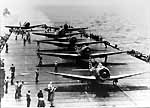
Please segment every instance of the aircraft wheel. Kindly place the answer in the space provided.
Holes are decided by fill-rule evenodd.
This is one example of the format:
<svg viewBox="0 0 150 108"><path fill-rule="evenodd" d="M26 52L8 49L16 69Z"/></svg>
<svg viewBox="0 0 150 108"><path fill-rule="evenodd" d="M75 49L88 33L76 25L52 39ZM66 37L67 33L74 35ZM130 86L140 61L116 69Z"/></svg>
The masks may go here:
<svg viewBox="0 0 150 108"><path fill-rule="evenodd" d="M116 86L118 82L118 79L116 79L113 81L113 85Z"/></svg>

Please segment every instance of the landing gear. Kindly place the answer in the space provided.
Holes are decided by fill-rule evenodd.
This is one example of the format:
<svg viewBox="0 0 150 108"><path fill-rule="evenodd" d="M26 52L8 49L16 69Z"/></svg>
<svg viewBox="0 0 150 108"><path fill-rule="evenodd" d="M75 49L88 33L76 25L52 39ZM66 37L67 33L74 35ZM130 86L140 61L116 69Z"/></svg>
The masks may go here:
<svg viewBox="0 0 150 108"><path fill-rule="evenodd" d="M106 65L107 61L107 56L105 56L105 60L104 62Z"/></svg>
<svg viewBox="0 0 150 108"><path fill-rule="evenodd" d="M105 49L107 49L107 43L105 42L104 41Z"/></svg>
<svg viewBox="0 0 150 108"><path fill-rule="evenodd" d="M116 86L118 82L118 79L114 79L116 80L113 80L113 85Z"/></svg>
<svg viewBox="0 0 150 108"><path fill-rule="evenodd" d="M40 49L40 43L41 42L37 41L37 51L41 50Z"/></svg>

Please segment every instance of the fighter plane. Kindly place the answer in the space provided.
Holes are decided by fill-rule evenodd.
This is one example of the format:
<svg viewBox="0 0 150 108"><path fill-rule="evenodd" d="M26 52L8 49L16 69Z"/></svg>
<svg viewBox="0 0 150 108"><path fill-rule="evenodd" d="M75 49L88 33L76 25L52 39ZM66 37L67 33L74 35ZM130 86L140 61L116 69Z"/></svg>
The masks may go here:
<svg viewBox="0 0 150 108"><path fill-rule="evenodd" d="M84 34L84 30L89 28L85 27L87 28L75 28L71 27L66 24L62 27L55 27L44 25L42 27L44 26L45 30L46 29L45 33L32 33L34 34L49 37L47 38L52 38L56 39L64 37L72 37L70 36L81 34L81 35ZM75 33L71 33L74 31L79 31ZM50 30L53 29L54 29L54 32Z"/></svg>
<svg viewBox="0 0 150 108"><path fill-rule="evenodd" d="M21 26L21 22L19 26L5 26L6 28L15 29L30 29L42 26L43 24L36 25L32 26L31 27L30 22L26 22L22 25Z"/></svg>
<svg viewBox="0 0 150 108"><path fill-rule="evenodd" d="M40 40L36 42L42 43L51 44L56 45L56 46L65 48L70 49L75 49L76 45L77 46L79 47L80 45L80 47L84 45L88 45L101 43L105 43L105 41L92 41L84 42L80 40L77 39L76 37L72 37L70 38L66 41L65 42L61 41L61 38L59 42L59 38L58 41L53 41L47 40L49 41L44 40ZM80 42L78 42L79 40Z"/></svg>
<svg viewBox="0 0 150 108"><path fill-rule="evenodd" d="M134 76L137 75L139 75L147 72L140 72L128 74L123 74L119 75L111 76L110 70L106 67L104 66L100 63L98 63L96 67L91 67L88 69L79 69L81 72L81 70L84 71L88 71L92 74L89 76L78 75L72 74L60 73L56 72L58 73L54 72L47 72L54 75L56 75L61 76L67 78L69 78L77 80L85 81L89 81L93 82L97 84L101 84L105 82L106 81L113 81L113 85L117 85L119 79L121 79Z"/></svg>
<svg viewBox="0 0 150 108"><path fill-rule="evenodd" d="M41 24L42 25L38 25L30 26L30 23L29 22L25 22L22 26L20 22L20 26L5 26L6 28L10 28L9 31L11 34L12 32L15 33L17 35L21 34L22 36L27 33L32 32L33 32L37 31L35 32L40 31L42 30L33 30L33 28L39 27L43 25Z"/></svg>
<svg viewBox="0 0 150 108"><path fill-rule="evenodd" d="M100 52L96 53L92 53L92 49L88 46L85 46L81 47L77 47L75 53L58 53L48 52L49 53L44 52L46 53L42 52L44 53L40 52L36 53L39 55L43 55L52 56L59 57L65 59L75 59L76 61L85 60L89 59L90 57L93 58L99 58L97 57L101 58L105 58L105 64L107 61L107 57L110 55L120 54L123 53L127 53L127 51L123 51L113 52L108 52L100 53L102 52L98 53Z"/></svg>
<svg viewBox="0 0 150 108"><path fill-rule="evenodd" d="M56 39L66 37L70 37L74 35L83 34L81 33L65 33L65 31L63 30L59 30L61 31L57 31L54 33L31 33L34 34L47 37L50 38Z"/></svg>
<svg viewBox="0 0 150 108"><path fill-rule="evenodd" d="M59 30L63 30L67 33L68 32L77 31L82 32L86 29L89 29L86 27L75 27L74 29L74 27L67 24L65 24L62 26L55 27L53 26L49 26L45 24L41 27L44 28L48 31L46 32L51 31L52 28L54 31Z"/></svg>

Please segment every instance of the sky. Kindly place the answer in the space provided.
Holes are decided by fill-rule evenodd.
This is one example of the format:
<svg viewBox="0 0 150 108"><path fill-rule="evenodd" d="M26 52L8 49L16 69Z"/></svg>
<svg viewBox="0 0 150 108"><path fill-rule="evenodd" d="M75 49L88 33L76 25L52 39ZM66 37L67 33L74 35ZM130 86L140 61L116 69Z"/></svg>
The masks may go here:
<svg viewBox="0 0 150 108"><path fill-rule="evenodd" d="M7 8L11 10L20 10L24 9L31 8L38 5L47 5L51 6L55 5L60 6L72 5L83 6L100 6L98 7L104 6L102 7L106 6L113 7L118 7L126 10L129 6L129 9L134 8L139 8L144 9L149 11L150 10L149 3L150 5L150 0L0 0L0 11L1 11L5 8Z"/></svg>
<svg viewBox="0 0 150 108"><path fill-rule="evenodd" d="M129 5L142 5L140 6L147 5L147 7L150 2L149 0L0 0L0 7L19 7L24 5L25 6L31 6L41 4L56 5L100 5L98 6L103 5L122 5L120 6L124 5L126 6Z"/></svg>
<svg viewBox="0 0 150 108"><path fill-rule="evenodd" d="M150 0L0 0L0 11L2 14L3 10L3 9L8 8L10 11L11 13L13 10L13 13L17 11L26 10L28 9L31 10L30 8L32 8L38 5L44 5L55 6L53 5L62 6L77 6L89 6L93 8L89 8L94 10L95 7L105 7L100 9L109 8L115 8L119 10L121 10L122 14L127 14L129 16L135 17L136 20L136 17L146 17L148 21L150 18L150 8L149 3L150 5ZM148 22L150 22L149 20Z"/></svg>

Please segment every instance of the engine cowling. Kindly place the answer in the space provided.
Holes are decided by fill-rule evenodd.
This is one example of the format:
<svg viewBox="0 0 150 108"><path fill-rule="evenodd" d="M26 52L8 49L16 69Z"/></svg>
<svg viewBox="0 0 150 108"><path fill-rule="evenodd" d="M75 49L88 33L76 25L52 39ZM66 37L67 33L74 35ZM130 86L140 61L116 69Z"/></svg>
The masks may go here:
<svg viewBox="0 0 150 108"><path fill-rule="evenodd" d="M109 69L103 66L96 68L96 79L103 81L104 81L109 78L110 78L110 73Z"/></svg>
<svg viewBox="0 0 150 108"><path fill-rule="evenodd" d="M77 41L77 38L76 37L72 37L69 39L69 43L74 45Z"/></svg>
<svg viewBox="0 0 150 108"><path fill-rule="evenodd" d="M60 29L62 30L58 31L58 35L61 36L65 35L65 33L66 33L64 29Z"/></svg>
<svg viewBox="0 0 150 108"><path fill-rule="evenodd" d="M89 57L89 55L91 52L91 48L87 46L83 47L82 47L80 51L80 54L83 56L85 56Z"/></svg>
<svg viewBox="0 0 150 108"><path fill-rule="evenodd" d="M29 27L30 25L30 23L29 22L25 22L24 25L24 27Z"/></svg>

